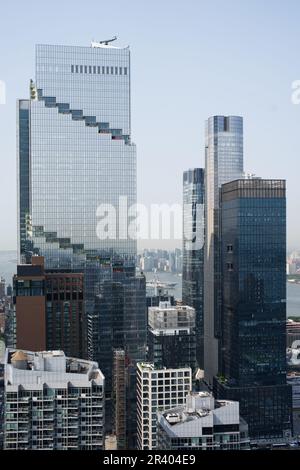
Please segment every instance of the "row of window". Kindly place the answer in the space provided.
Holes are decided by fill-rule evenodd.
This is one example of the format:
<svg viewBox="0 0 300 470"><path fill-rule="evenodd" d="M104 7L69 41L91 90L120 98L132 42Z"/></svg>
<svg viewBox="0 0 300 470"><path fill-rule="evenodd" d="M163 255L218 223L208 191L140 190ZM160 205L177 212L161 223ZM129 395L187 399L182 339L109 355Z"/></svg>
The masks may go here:
<svg viewBox="0 0 300 470"><path fill-rule="evenodd" d="M109 66L95 66L71 65L71 73L83 73L107 75L127 75L127 67Z"/></svg>

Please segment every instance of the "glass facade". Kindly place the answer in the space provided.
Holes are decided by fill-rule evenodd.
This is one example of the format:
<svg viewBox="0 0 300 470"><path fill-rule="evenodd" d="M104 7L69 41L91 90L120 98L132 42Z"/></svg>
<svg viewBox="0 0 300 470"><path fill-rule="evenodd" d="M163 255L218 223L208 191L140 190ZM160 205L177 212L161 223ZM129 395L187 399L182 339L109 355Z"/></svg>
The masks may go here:
<svg viewBox="0 0 300 470"><path fill-rule="evenodd" d="M195 309L196 315L196 351L198 366L203 369L204 365L203 337L204 333L203 308L204 288L204 193L204 169L200 168L196 168L184 172L183 177L183 258L182 281L182 296L183 304L191 306Z"/></svg>
<svg viewBox="0 0 300 470"><path fill-rule="evenodd" d="M146 327L146 282L144 276L134 276L134 270L124 270L120 267L115 267L111 279L103 280L100 287L100 292L96 299L94 321L93 325L89 324L89 334L93 334L92 343L94 347L93 355L100 365L106 379L106 428L109 433L114 420L112 416L113 410L112 396L113 390L113 357L114 349L121 349L125 351L126 373L126 382L127 442L129 448L134 448L136 437L136 363L145 361L146 357L147 334Z"/></svg>
<svg viewBox="0 0 300 470"><path fill-rule="evenodd" d="M135 146L130 143L130 76L129 71L130 53L128 48L122 49L108 47L98 48L38 45L36 51L36 85L38 99L30 100L31 209L33 244L35 250L46 256L46 268L76 268L84 266L88 258L100 252L125 257L134 257L136 250L136 241L127 238L101 239L97 236L97 209L100 204L112 205L117 210L119 206L119 197L126 196L129 207L136 202L136 163ZM128 70L127 74L93 73L93 66L110 66L116 66ZM78 63L87 68L87 73L74 73L71 66ZM122 227L124 214L118 214L116 225L116 236ZM107 223L115 224L112 216Z"/></svg>
<svg viewBox="0 0 300 470"><path fill-rule="evenodd" d="M206 208L205 221L205 249L204 270L205 274L204 283L204 360L206 381L212 386L214 375L218 373L219 363L219 342L221 335L221 309L222 305L221 288L220 232L220 216L219 205L220 189L222 184L241 178L243 173L243 118L236 116L213 116L208 119L206 123L205 148L205 204Z"/></svg>
<svg viewBox="0 0 300 470"><path fill-rule="evenodd" d="M109 276L111 260L121 260L125 265L134 266L136 253L136 240L128 237L127 231L130 220L123 208L119 210L120 198L123 198L123 207L129 207L136 203L136 149L131 140L130 105L130 51L128 47L120 48L100 43L95 47L36 45L36 83L31 82L31 100L20 100L18 107L18 131L19 245L19 261L29 260L32 253L45 256L45 269L71 270L84 273L85 317L94 316L95 296L99 293L101 281ZM90 356L92 360L93 345L89 345Z"/></svg>
<svg viewBox="0 0 300 470"><path fill-rule="evenodd" d="M17 183L18 193L17 197L18 201L17 208L18 206L18 259L24 261L25 261L25 253L29 250L30 246L29 238L30 218L30 157L29 150L30 128L30 100L19 100L17 104L17 127L18 131L17 138L17 151L18 155L17 176Z"/></svg>
<svg viewBox="0 0 300 470"><path fill-rule="evenodd" d="M219 380L234 393L235 398L240 401L241 413L249 425L249 434L255 437L263 438L281 437L291 426L291 389L286 384L286 214L285 181L279 180L245 179L226 184L222 187L221 208L222 270L223 311L222 316L222 353Z"/></svg>

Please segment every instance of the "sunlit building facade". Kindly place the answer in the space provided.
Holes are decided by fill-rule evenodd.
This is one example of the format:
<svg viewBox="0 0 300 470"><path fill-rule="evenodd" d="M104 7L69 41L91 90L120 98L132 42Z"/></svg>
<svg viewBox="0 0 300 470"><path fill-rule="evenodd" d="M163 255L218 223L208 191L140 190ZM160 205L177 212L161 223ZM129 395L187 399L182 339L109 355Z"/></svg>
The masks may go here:
<svg viewBox="0 0 300 470"><path fill-rule="evenodd" d="M243 118L238 116L212 116L206 122L205 145L205 205L206 209L205 218L205 246L204 269L204 359L205 379L212 386L213 378L218 372L219 360L219 344L221 336L221 310L222 306L221 289L220 231L220 216L219 203L220 191L222 184L241 178L243 174Z"/></svg>

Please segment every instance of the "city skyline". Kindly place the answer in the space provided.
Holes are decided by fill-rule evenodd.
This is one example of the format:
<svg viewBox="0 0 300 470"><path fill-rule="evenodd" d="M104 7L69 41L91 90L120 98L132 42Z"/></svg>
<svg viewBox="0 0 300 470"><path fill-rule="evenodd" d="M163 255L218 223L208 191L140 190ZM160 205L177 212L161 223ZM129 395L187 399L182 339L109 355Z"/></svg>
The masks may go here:
<svg viewBox="0 0 300 470"><path fill-rule="evenodd" d="M89 45L92 39L99 40L117 34L121 45L130 44L132 52L132 101L133 141L137 144L138 182L138 201L148 205L153 202L173 204L182 200L181 180L183 171L204 165L204 122L207 117L216 114L236 114L244 117L245 131L245 169L262 177L286 178L289 197L288 212L288 249L296 248L299 229L297 219L297 172L294 167L298 150L297 125L300 108L291 103L292 83L299 78L297 66L292 59L296 53L297 26L288 9L278 2L272 2L272 9L253 1L247 7L233 1L229 3L235 7L230 16L220 0L208 6L202 2L189 1L185 9L176 2L172 2L172 9L168 9L169 1L160 7L160 20L155 15L155 4L141 7L133 0L124 15L128 22L109 18L109 9L105 4L101 5L101 17L105 20L99 29L97 18L98 5L94 5L95 16L83 12L78 5L75 10L88 21L74 35L72 22L66 25L64 20L69 12L67 2L61 6L56 29L42 28L38 11L30 11L34 26L30 31L26 28L27 41L23 44L7 32L8 40L0 45L3 67L0 78L6 85L6 105L0 105L0 124L4 132L0 143L1 167L4 174L0 202L6 230L0 234L0 248L5 249L16 249L15 186L15 102L18 97L28 96L29 77L33 77L33 49L36 43ZM4 34L16 14L24 20L30 14L19 1L18 13L10 6L2 7L7 20L4 25ZM180 241L157 240L147 243L143 241L143 246L182 246ZM256 29L251 42L241 34L252 26ZM255 23L256 18L268 12L269 18L263 26ZM163 184L167 175L173 182L166 193ZM147 17L149 21L142 36L140 22ZM211 41L206 42L207 22L211 25ZM291 9L295 12L299 11L299 4L290 0ZM218 59L220 73L216 75L213 57ZM228 50L223 48L221 39L225 34ZM277 38L277 24L284 33ZM151 182L154 177L157 182L154 192ZM153 24L157 26L155 36L152 31ZM21 36L23 25L18 23ZM237 41L238 34L243 36L241 41ZM155 139L148 137L155 134Z"/></svg>
<svg viewBox="0 0 300 470"><path fill-rule="evenodd" d="M293 56L299 33L294 16L280 0L252 1L247 5L241 0L175 1L142 5L136 0L129 0L126 10L119 0L113 5L94 0L87 6L54 0L50 8L32 8L30 28L27 24L25 43L20 41L28 13L22 3L16 10L6 4L4 34L12 18L18 34L7 43L0 73L0 165L2 177L0 204L3 226L0 236L0 450L126 450L172 451L173 463L184 463L185 450L194 452L194 461L198 450L300 449L300 295L300 265L297 166L292 164L299 148L296 110L300 110L300 80ZM14 164L10 158L13 149L17 155ZM300 12L295 0L287 0Z"/></svg>

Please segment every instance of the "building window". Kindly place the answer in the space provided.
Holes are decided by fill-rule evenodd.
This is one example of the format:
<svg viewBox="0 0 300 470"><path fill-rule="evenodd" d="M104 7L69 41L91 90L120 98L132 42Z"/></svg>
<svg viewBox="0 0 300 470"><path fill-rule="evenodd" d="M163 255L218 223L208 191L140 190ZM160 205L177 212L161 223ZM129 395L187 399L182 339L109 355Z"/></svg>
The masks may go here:
<svg viewBox="0 0 300 470"><path fill-rule="evenodd" d="M119 67L119 75L122 75L122 67Z"/></svg>
<svg viewBox="0 0 300 470"><path fill-rule="evenodd" d="M124 75L127 75L127 67L124 67Z"/></svg>
<svg viewBox="0 0 300 470"><path fill-rule="evenodd" d="M74 73L74 65L71 65L71 73Z"/></svg>
<svg viewBox="0 0 300 470"><path fill-rule="evenodd" d="M76 65L76 70L75 70L77 74L78 72L78 65Z"/></svg>

